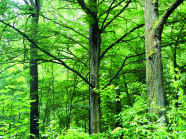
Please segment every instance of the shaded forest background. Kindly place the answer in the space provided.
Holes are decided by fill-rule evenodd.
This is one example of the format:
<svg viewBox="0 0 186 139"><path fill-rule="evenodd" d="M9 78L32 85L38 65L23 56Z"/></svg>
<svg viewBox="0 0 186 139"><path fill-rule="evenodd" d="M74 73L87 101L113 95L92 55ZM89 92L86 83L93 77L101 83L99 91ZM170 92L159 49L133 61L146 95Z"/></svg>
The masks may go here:
<svg viewBox="0 0 186 139"><path fill-rule="evenodd" d="M90 0L22 0L1 0L0 3L0 135L9 138L62 138L66 139L77 138L112 138L182 138L186 137L186 96L185 98L186 70L185 49L186 35L186 6L184 0L163 0L159 1L155 0L104 0L100 1ZM162 94L164 99L164 105L159 105L162 98L158 98L157 83L161 84L163 88ZM149 3L153 7L152 14L159 14L159 17L154 20L147 17L152 10L144 6ZM162 32L156 32L157 26L161 24L162 19L166 19L162 26ZM162 64L151 64L146 64L159 58ZM151 45L147 45L148 39L152 36ZM157 77L162 74L162 82ZM155 35L148 35L155 30ZM150 87L153 83L156 87ZM165 13L170 14L167 18ZM153 70L149 72L145 72L150 69Z"/></svg>

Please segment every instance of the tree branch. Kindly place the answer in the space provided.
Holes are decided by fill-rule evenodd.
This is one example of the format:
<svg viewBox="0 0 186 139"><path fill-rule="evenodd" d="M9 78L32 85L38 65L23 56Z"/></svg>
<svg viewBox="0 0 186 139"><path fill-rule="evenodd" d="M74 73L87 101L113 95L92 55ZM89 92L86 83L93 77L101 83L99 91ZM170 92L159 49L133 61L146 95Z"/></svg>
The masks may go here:
<svg viewBox="0 0 186 139"><path fill-rule="evenodd" d="M79 42L70 37L68 37L64 35L61 35L64 37L75 42L81 46L86 50L87 50L88 54L89 53L91 52L83 45Z"/></svg>
<svg viewBox="0 0 186 139"><path fill-rule="evenodd" d="M161 48L165 47L179 43L183 43L186 42L186 40L181 40L181 41L169 43L169 44L162 45Z"/></svg>
<svg viewBox="0 0 186 139"><path fill-rule="evenodd" d="M11 65L7 67L0 71L0 74L4 72L6 70L16 65L17 64L12 64L14 65ZM6 62L6 64L7 64L7 63Z"/></svg>
<svg viewBox="0 0 186 139"><path fill-rule="evenodd" d="M106 27L112 23L125 9L127 6L128 8L128 6L131 1L132 0L129 0L127 3L117 15L116 15L108 22L107 23L103 28L101 31L102 32L105 28L106 30Z"/></svg>
<svg viewBox="0 0 186 139"><path fill-rule="evenodd" d="M41 15L42 17L48 20L52 21L57 24L63 27L71 30L77 33L87 39L90 39L81 33L77 31L73 28L66 25L61 24L43 15Z"/></svg>
<svg viewBox="0 0 186 139"><path fill-rule="evenodd" d="M179 67L180 72L182 73L186 71L185 66L186 68L186 65L182 65L184 66Z"/></svg>
<svg viewBox="0 0 186 139"><path fill-rule="evenodd" d="M137 29L144 26L144 24L142 24L134 28L125 34L112 44L101 54L100 59L101 61L102 59L107 52L108 51L114 46L116 45L114 44L118 44L121 40L122 41L123 38L127 36L127 35L131 33Z"/></svg>
<svg viewBox="0 0 186 139"><path fill-rule="evenodd" d="M88 8L87 8L85 3L84 0L77 0L83 10L87 15L91 15L95 20L96 21L97 20L97 16L93 14L91 10Z"/></svg>
<svg viewBox="0 0 186 139"><path fill-rule="evenodd" d="M123 0L121 1L117 4L111 8L110 8L98 16L100 17L106 13L110 11L118 6L126 0ZM100 2L100 4L101 4L101 3Z"/></svg>
<svg viewBox="0 0 186 139"><path fill-rule="evenodd" d="M83 80L89 85L94 88L94 84L93 86L86 78L82 76L79 72L72 68L67 65L66 64L65 62L55 56L39 47L36 43L32 40L24 33L13 26L1 20L0 21L0 22L10 27L19 33L23 36L31 43L35 46L35 48L39 49L40 51L44 53L53 58L54 58L54 60L60 61L58 62L69 70L75 73Z"/></svg>
<svg viewBox="0 0 186 139"><path fill-rule="evenodd" d="M30 5L29 4L27 0L23 0L26 5Z"/></svg>
<svg viewBox="0 0 186 139"><path fill-rule="evenodd" d="M110 11L112 8L112 6L116 0L113 0L113 1L110 6L107 12L107 14L102 24L101 29L102 30L103 30L104 24L106 21L109 15Z"/></svg>
<svg viewBox="0 0 186 139"><path fill-rule="evenodd" d="M79 58L70 51L69 46L67 49L70 53L72 56L73 56L79 61L87 67L88 67L86 63L85 63Z"/></svg>
<svg viewBox="0 0 186 139"><path fill-rule="evenodd" d="M102 89L103 90L104 89L111 84L111 83L118 75L125 65L126 60L133 57L139 56L145 54L143 53L135 55L131 56L127 56L124 60L123 63L120 68L117 72L109 81Z"/></svg>
<svg viewBox="0 0 186 139"><path fill-rule="evenodd" d="M186 19L185 17L184 19L180 20L170 21L166 21L165 25L166 24L173 24L178 22L185 21Z"/></svg>
<svg viewBox="0 0 186 139"><path fill-rule="evenodd" d="M159 34L161 35L163 30L163 27L166 22L166 21L168 18L172 13L183 1L184 0L175 0L167 9L164 13L160 19L158 24L156 28L154 28L159 30Z"/></svg>
<svg viewBox="0 0 186 139"><path fill-rule="evenodd" d="M52 31L55 33L53 34L60 35L61 35L66 38L73 41L74 42L78 44L84 48L86 51L87 49L88 54L89 53L91 52L83 45L79 42L70 37L67 36L62 34L61 33L57 31Z"/></svg>

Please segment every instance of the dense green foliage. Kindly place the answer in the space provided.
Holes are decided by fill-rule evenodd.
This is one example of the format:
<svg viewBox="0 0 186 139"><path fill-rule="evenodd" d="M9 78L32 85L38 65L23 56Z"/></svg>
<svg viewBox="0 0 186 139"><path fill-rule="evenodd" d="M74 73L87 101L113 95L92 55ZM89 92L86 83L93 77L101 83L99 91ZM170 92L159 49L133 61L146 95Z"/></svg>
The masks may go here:
<svg viewBox="0 0 186 139"><path fill-rule="evenodd" d="M145 138L160 139L169 138L182 139L186 138L186 96L185 92L186 84L186 68L185 52L186 30L185 23L186 7L185 3L181 4L168 19L164 27L162 38L162 55L164 86L166 101L166 111L167 123L163 126L160 119L154 123L149 120L150 114L148 111L149 106L147 96L145 68L145 62L144 17L143 4L141 0L132 0L123 12L122 10L128 1L119 0L115 1L110 0L106 1L101 1L98 8L99 25L101 29L103 24L108 24L101 35L101 54L103 54L107 48L111 47L102 57L100 65L100 89L95 88L95 92L100 94L101 123L102 133L89 135L89 86L77 73L81 74L86 80L89 80L89 30L89 23L92 22L91 18L87 17L82 8L77 1L72 0L41 0L41 10L39 20L37 37L38 55L37 60L38 64L39 82L39 129L41 138L76 139L92 139ZM24 139L29 137L30 132L29 113L30 112L29 83L32 79L29 74L30 48L31 40L35 40L36 36L31 35L35 26L31 21L31 7L20 0L1 0L0 3L0 137ZM159 1L160 16L173 0L170 0L170 3L165 0ZM61 60L68 66L77 72L74 72L65 67L59 60ZM113 3L117 6L107 14L107 11ZM119 16L115 17L121 10L122 12Z"/></svg>

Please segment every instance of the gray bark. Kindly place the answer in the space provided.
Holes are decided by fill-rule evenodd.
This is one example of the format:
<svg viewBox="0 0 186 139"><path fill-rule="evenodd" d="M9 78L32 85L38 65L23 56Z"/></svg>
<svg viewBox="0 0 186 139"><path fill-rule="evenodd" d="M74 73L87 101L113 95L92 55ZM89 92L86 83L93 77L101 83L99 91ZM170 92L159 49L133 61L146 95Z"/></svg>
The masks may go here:
<svg viewBox="0 0 186 139"><path fill-rule="evenodd" d="M157 29L153 27L153 23L154 25L157 19L158 21L158 2L156 1L149 0L145 0L144 4L145 12L145 39L146 59L146 72L147 86L148 98L150 106L149 111L153 116L151 118L152 121L155 121L163 116L164 118L165 116L165 111L160 109L165 108L165 101L163 84L162 71L161 51L161 39L160 34L157 34Z"/></svg>
<svg viewBox="0 0 186 139"><path fill-rule="evenodd" d="M163 84L162 70L161 51L161 36L163 28L163 26L165 23L167 19L171 14L183 1L184 0L175 0L159 19L158 14L158 0L144 0L144 6L145 26L145 39L146 59L146 70L147 88L149 104L150 105L149 112L153 115L151 118L152 121L156 121L158 119L162 118L161 122L164 123L166 122L165 113L165 109L164 111L165 105L165 100Z"/></svg>

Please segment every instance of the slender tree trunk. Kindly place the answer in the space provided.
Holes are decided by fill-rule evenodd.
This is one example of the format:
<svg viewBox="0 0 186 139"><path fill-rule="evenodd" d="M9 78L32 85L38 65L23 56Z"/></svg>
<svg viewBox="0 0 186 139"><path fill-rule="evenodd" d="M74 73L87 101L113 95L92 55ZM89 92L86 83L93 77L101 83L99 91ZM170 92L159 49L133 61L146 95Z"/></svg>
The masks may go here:
<svg viewBox="0 0 186 139"><path fill-rule="evenodd" d="M55 84L54 79L54 67L52 62L52 104L54 107L55 103L55 89L54 82ZM55 119L55 108L52 108L53 114L53 119Z"/></svg>
<svg viewBox="0 0 186 139"><path fill-rule="evenodd" d="M99 60L100 54L100 43L101 45L100 31L98 25L97 13L95 12L97 8L96 5L97 5L97 1L91 0L89 0L89 3L91 7L92 11L91 12L95 15L93 16L97 18L96 19L87 15L90 17L89 36L90 54L90 82L94 87L94 88L90 86L90 108L89 131L90 134L102 132L101 131L100 112L100 98L99 93L96 93L95 89L98 90L99 90L99 74L100 58Z"/></svg>
<svg viewBox="0 0 186 139"><path fill-rule="evenodd" d="M38 74L37 57L37 50L33 44L31 44L30 47L30 75L32 78L30 82L30 99L33 101L29 104L31 105L30 110L30 134L32 135L29 137L34 139L35 137L39 138L39 125L38 121L39 119L38 102ZM32 14L32 25L34 26L32 35L33 39L36 35L37 37L37 29L39 17L40 2L39 0L35 0L35 3L32 3L33 8L36 10L35 13ZM35 42L38 40L34 40Z"/></svg>
<svg viewBox="0 0 186 139"><path fill-rule="evenodd" d="M116 101L116 115L119 115L121 112L121 101L119 100L120 101ZM117 121L116 123L116 127L122 127L121 122L122 121ZM118 93L116 95L116 99L120 99L120 90L119 90L115 93Z"/></svg>
<svg viewBox="0 0 186 139"><path fill-rule="evenodd" d="M124 80L124 84L126 93L128 98L128 103L129 101L128 105L132 107L133 105L133 103L130 95L128 89L128 87L125 76L123 76Z"/></svg>
<svg viewBox="0 0 186 139"><path fill-rule="evenodd" d="M175 73L175 79L174 77L175 81L177 81L177 77L176 76L178 73L177 69L176 71L177 65L177 60L176 56L177 52L176 53L177 49L177 44L176 44L174 49L173 56L173 61L174 67L175 71L174 69ZM176 100L177 100L175 105L176 107L177 109L178 107L178 101L179 95L178 97L178 93L176 90Z"/></svg>
<svg viewBox="0 0 186 139"><path fill-rule="evenodd" d="M184 30L184 26L186 25L183 25L180 31L180 33L177 37L176 41L177 43L176 43L174 48L172 48L173 50L173 61L175 74L175 81L180 80L180 79L179 75L178 78L176 75L179 73L177 69L178 68L177 59L177 50L179 43L178 42L180 37L181 32ZM178 101L179 97L178 92L179 88L178 90L179 85L176 89L177 90L176 93L176 101L177 99L175 106L176 104L176 108L178 108L179 104Z"/></svg>
<svg viewBox="0 0 186 139"><path fill-rule="evenodd" d="M147 84L148 98L150 106L149 111L153 116L151 118L152 121L155 121L160 118L165 117L165 110L161 110L165 107L165 100L163 84L162 71L161 51L161 35L157 29L152 25L156 24L156 22L158 19L158 1L156 0L144 0L145 24L145 39L146 59L146 74ZM165 118L163 118L163 123L165 122Z"/></svg>
<svg viewBox="0 0 186 139"><path fill-rule="evenodd" d="M94 89L99 89L99 67L100 63L99 59L100 51L100 43L101 41L100 36L99 29L97 24L91 24L89 29L90 49L90 82L95 88L90 87L90 134L94 133L98 133L101 132L100 119L100 98L99 93L96 93Z"/></svg>

